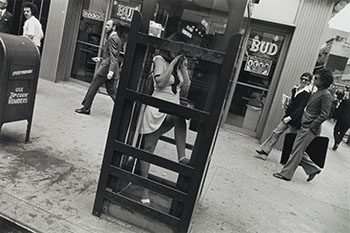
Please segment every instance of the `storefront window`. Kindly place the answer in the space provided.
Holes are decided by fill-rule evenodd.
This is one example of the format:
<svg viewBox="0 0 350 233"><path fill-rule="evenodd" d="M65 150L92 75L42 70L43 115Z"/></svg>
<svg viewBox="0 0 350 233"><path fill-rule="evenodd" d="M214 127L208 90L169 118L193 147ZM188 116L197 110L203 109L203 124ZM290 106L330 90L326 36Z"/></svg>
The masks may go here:
<svg viewBox="0 0 350 233"><path fill-rule="evenodd" d="M106 16L106 11L109 0L84 0L83 9L81 14L81 18L79 26L79 30L78 35L71 76L76 79L87 82L91 82L95 69L95 64L91 58L98 56L99 46L101 41L101 37Z"/></svg>
<svg viewBox="0 0 350 233"><path fill-rule="evenodd" d="M255 132L264 106L266 97L268 93L274 74L276 65L280 57L280 53L285 39L285 36L278 33L269 32L259 29L252 29L250 33L246 50L243 59L236 87L234 93L226 123Z"/></svg>

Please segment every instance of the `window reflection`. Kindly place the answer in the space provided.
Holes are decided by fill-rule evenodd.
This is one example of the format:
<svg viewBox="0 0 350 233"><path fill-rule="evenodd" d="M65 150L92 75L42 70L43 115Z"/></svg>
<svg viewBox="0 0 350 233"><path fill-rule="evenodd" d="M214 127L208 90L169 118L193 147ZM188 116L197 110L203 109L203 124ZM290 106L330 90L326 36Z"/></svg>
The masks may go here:
<svg viewBox="0 0 350 233"><path fill-rule="evenodd" d="M161 25L162 31L161 36L165 38L176 32L181 33L188 38L189 43L202 47L214 49L220 46L220 42L226 29L229 7L226 0L209 1L211 0L203 1L177 1L159 0L157 4L156 11L153 20L156 23Z"/></svg>

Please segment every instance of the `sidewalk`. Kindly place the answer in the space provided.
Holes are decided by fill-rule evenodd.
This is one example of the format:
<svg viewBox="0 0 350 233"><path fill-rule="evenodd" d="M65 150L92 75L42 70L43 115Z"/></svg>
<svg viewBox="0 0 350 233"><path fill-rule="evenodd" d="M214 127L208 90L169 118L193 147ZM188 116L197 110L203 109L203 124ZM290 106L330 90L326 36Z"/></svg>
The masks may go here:
<svg viewBox="0 0 350 233"><path fill-rule="evenodd" d="M0 213L5 215L39 232L48 233L99 233L106 232L137 233L145 231L115 219L101 219L91 215L112 109L112 102L109 97L101 94L97 95L90 116L76 114L73 109L78 108L87 88L69 82L55 83L40 79L37 96L30 144L24 144L26 122L5 123L0 134ZM266 162L254 157L258 141L254 138L223 129L220 132L203 192L200 204L197 209L192 230L193 233L235 232L264 233L313 233L324 232L341 233L350 232L350 204L349 199L350 147L343 143L336 152L332 151L332 123L327 121L324 125L323 135L330 137L330 143L325 168L311 183L306 182L307 177L302 169L298 168L292 181L288 182L274 178L272 173L280 170L280 152L274 150Z"/></svg>

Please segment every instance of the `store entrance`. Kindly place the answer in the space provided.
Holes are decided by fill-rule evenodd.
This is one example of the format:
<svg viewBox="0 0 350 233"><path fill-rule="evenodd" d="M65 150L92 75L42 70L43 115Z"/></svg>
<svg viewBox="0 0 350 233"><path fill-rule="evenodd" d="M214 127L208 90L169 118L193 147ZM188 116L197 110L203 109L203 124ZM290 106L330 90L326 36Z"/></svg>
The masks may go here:
<svg viewBox="0 0 350 233"><path fill-rule="evenodd" d="M278 33L258 27L252 27L250 31L239 74L236 78L236 83L230 107L228 110L226 121L225 123L230 126L233 126L243 132L255 136L258 125L261 124L261 117L266 105L266 100L269 94L271 85L274 79L278 76L275 71L280 61L282 47L285 43L285 39L286 35L282 33Z"/></svg>
<svg viewBox="0 0 350 233"><path fill-rule="evenodd" d="M75 51L73 64L71 73L71 77L78 80L90 83L92 80L95 70L96 63L92 62L92 57L97 57L99 53L99 50L101 42L101 36L103 32L104 28L104 23L106 16L107 8L110 0L84 0L81 15L78 34Z"/></svg>

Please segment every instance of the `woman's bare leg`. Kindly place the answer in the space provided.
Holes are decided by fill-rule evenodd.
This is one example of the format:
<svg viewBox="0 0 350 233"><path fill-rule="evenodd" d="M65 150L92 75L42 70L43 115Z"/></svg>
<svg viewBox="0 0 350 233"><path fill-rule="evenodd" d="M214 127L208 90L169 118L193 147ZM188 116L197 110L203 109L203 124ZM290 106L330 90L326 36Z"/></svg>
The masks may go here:
<svg viewBox="0 0 350 233"><path fill-rule="evenodd" d="M185 119L177 117L174 117L175 133L175 139L178 157L178 159L179 163L182 159L186 158L185 148L186 144L186 136L187 132Z"/></svg>
<svg viewBox="0 0 350 233"><path fill-rule="evenodd" d="M167 127L162 124L160 128L156 131L152 133L148 134L145 134L143 139L144 141L144 145L143 149L151 153L154 153L156 146L161 135L165 133L171 129L172 128ZM144 161L140 161L140 172L141 176L147 178L149 173L150 165L150 163ZM145 204L149 204L150 203L148 189L144 189L142 196L141 202Z"/></svg>

